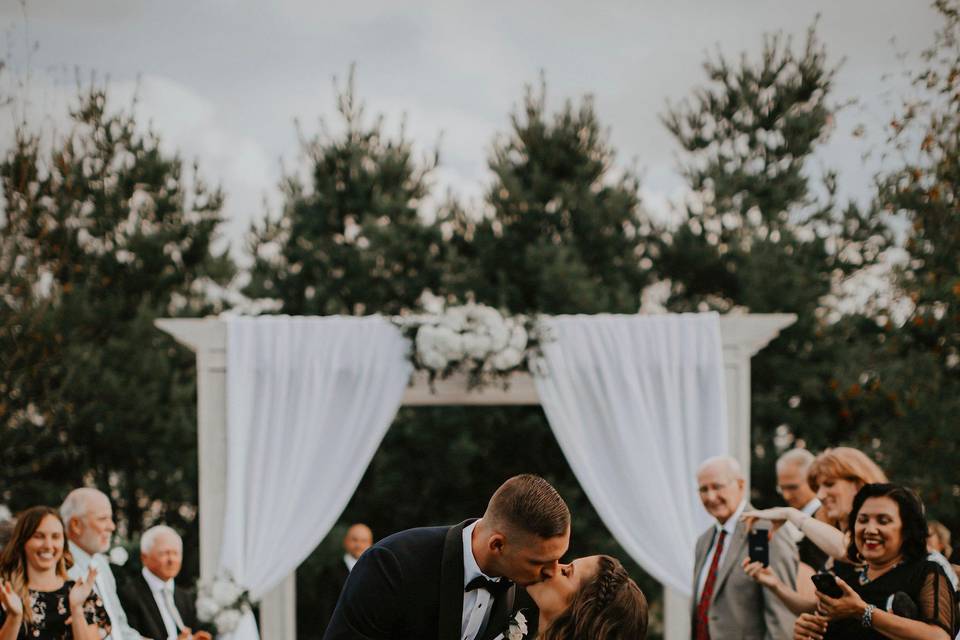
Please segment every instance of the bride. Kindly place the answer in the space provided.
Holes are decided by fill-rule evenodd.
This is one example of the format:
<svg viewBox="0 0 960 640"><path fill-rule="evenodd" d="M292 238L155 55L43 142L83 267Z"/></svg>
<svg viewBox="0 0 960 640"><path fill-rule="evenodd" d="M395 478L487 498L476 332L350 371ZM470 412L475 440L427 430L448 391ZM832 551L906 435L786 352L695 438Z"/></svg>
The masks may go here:
<svg viewBox="0 0 960 640"><path fill-rule="evenodd" d="M574 560L548 579L527 587L527 591L539 609L538 640L642 640L646 634L648 618L648 608L645 596L618 560L607 555L597 555Z"/></svg>

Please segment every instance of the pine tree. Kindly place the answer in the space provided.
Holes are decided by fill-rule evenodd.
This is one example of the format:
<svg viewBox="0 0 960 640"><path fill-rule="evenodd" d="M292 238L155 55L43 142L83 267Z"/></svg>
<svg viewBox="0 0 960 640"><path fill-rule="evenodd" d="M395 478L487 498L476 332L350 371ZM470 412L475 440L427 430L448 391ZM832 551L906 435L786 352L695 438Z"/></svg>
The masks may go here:
<svg viewBox="0 0 960 640"><path fill-rule="evenodd" d="M846 280L876 262L891 243L891 235L876 210L836 204L836 174L826 173L819 196L810 178L810 161L816 149L830 134L836 108L828 100L836 70L828 62L826 51L811 27L802 51L795 53L791 42L778 35L766 39L760 60L752 61L745 56L735 65L721 55L703 65L710 84L696 92L694 99L670 109L663 120L686 154L684 173L692 190L685 217L676 229L663 229L647 250L659 277L672 283L668 307L673 311L746 309L755 313L789 312L797 314L799 320L753 359L752 440L755 446L754 486L765 500L773 499L773 458L780 449L798 440L815 449L853 438L853 430L845 423L836 390L840 372L857 367L849 343L873 325L853 316L838 319L828 303Z"/></svg>
<svg viewBox="0 0 960 640"><path fill-rule="evenodd" d="M0 163L5 215L0 233L0 418L3 445L0 449L1 499L17 509L37 504L59 504L69 489L92 482L112 496L122 525L133 533L149 521L162 520L188 530L188 542L196 533L196 430L194 357L152 326L156 317L214 312L220 307L210 304L207 288L229 280L233 267L228 257L210 251L220 223L221 193L204 185L195 168L186 172L181 159L161 152L159 136L139 129L132 111L110 111L105 90L94 87L80 95L68 134L57 137L23 123Z"/></svg>
<svg viewBox="0 0 960 640"><path fill-rule="evenodd" d="M955 471L960 448L957 437L956 417L960 409L960 208L960 49L960 4L955 0L939 0L934 3L943 21L932 46L925 52L923 68L913 76L916 93L905 101L901 113L890 122L892 148L904 163L880 179L878 201L884 209L909 222L909 232L904 245L908 257L897 273L895 305L906 301L910 309L905 322L898 322L898 308L885 309L876 319L883 328L870 346L877 352L876 365L865 380L862 393L844 398L845 406L863 431L878 442L882 458L896 481L918 489L933 517L943 519L955 532L960 525L960 486Z"/></svg>
<svg viewBox="0 0 960 640"><path fill-rule="evenodd" d="M378 312L393 314L413 307L424 289L438 289L440 277L439 258L442 238L438 227L424 222L419 208L429 191L429 177L437 162L436 156L418 162L404 132L392 139L384 134L382 116L367 124L363 104L356 100L352 70L345 90L338 95L337 110L343 121L343 132L335 135L326 130L315 138L302 141L312 182L308 187L295 175L288 175L283 182L284 201L281 216L253 230L250 250L255 260L246 294L279 300L285 313L305 315L360 314Z"/></svg>
<svg viewBox="0 0 960 640"><path fill-rule="evenodd" d="M489 165L495 179L487 192L487 204L493 215L476 220L456 211L453 242L466 266L456 271L460 281L448 281L448 288L462 295L473 294L479 300L516 313L532 312L559 313L637 312L641 292L647 281L647 272L640 264L640 244L649 227L641 212L637 179L631 172L614 167L615 154L587 96L576 108L569 100L557 114L547 113L546 88L542 81L538 95L528 88L521 110L511 116L511 132L495 141Z"/></svg>

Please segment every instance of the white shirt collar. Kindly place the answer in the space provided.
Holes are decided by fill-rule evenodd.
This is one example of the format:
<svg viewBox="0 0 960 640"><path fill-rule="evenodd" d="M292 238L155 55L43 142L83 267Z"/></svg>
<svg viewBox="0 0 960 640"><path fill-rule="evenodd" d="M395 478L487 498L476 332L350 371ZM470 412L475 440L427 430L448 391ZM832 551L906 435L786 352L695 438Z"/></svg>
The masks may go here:
<svg viewBox="0 0 960 640"><path fill-rule="evenodd" d="M747 502L745 497L739 505L737 509L732 516L727 519L726 522L721 525L718 521L714 523L717 533L721 530L725 531L728 537L733 535L741 516L745 509Z"/></svg>
<svg viewBox="0 0 960 640"><path fill-rule="evenodd" d="M821 506L821 502L818 498L814 497L811 501L806 504L801 510L801 512L807 515L813 515Z"/></svg>
<svg viewBox="0 0 960 640"><path fill-rule="evenodd" d="M153 592L163 591L165 587L169 587L172 592L174 588L174 580L170 579L165 581L154 574L148 569L145 566L142 570L142 575Z"/></svg>
<svg viewBox="0 0 960 640"><path fill-rule="evenodd" d="M358 560L348 553L344 553L343 560L348 570L348 572L352 571Z"/></svg>
<svg viewBox="0 0 960 640"><path fill-rule="evenodd" d="M463 528L462 538L463 542L464 572L464 589L470 581L479 576L483 576L494 581L499 581L499 578L495 578L488 576L482 572L472 550L472 533L476 527L478 520Z"/></svg>

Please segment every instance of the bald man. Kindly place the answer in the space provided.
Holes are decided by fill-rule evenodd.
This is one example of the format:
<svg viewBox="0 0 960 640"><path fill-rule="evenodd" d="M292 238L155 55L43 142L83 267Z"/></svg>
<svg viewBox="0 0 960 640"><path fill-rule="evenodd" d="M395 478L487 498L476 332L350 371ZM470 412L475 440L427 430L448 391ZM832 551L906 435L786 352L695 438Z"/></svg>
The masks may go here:
<svg viewBox="0 0 960 640"><path fill-rule="evenodd" d="M332 615L349 574L360 557L373 543L373 535L371 529L364 523L355 523L348 528L343 540L343 547L344 553L341 560L323 572L321 576L321 598L320 606L321 634L325 629Z"/></svg>
<svg viewBox="0 0 960 640"><path fill-rule="evenodd" d="M733 457L721 456L704 461L697 472L697 485L701 502L715 522L701 535L696 544L692 607L692 640L788 640L793 637L794 616L775 595L751 579L741 566L748 553L748 529L739 517L749 506L746 499L746 482L739 463ZM770 541L770 567L786 585L795 586L798 560L796 547L791 539L780 530Z"/></svg>
<svg viewBox="0 0 960 640"><path fill-rule="evenodd" d="M67 573L73 581L86 576L91 565L98 569L94 589L100 596L110 621L112 640L141 640L140 634L130 626L117 592L117 584L105 554L109 550L115 526L112 515L112 507L109 499L104 493L92 488L80 488L71 492L61 505L60 513L65 525L69 547L74 563Z"/></svg>

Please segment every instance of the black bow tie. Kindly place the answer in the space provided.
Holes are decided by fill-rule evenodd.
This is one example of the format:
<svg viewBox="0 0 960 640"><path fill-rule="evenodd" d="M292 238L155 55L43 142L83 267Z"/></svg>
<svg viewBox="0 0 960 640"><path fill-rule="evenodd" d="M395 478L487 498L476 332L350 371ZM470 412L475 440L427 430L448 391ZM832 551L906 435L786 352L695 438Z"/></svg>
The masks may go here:
<svg viewBox="0 0 960 640"><path fill-rule="evenodd" d="M494 597L506 592L513 584L509 581L502 578L498 581L492 580L482 575L479 575L472 579L465 587L465 592L470 592L477 589L485 589Z"/></svg>

